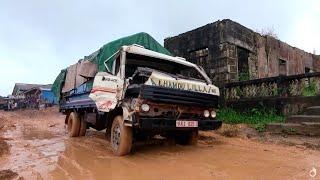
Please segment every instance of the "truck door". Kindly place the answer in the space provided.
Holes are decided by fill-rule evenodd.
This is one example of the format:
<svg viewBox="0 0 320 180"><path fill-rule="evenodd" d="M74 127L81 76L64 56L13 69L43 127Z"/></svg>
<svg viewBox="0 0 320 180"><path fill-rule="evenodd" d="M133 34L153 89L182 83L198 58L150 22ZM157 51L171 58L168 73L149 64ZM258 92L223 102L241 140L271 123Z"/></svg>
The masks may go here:
<svg viewBox="0 0 320 180"><path fill-rule="evenodd" d="M114 64L113 71L112 73L108 72L98 72L95 77L94 79L93 86L91 92L89 96L96 104L97 108L99 111L108 112L116 107L118 101L122 99L123 92L124 86L124 81L121 77L120 65L121 67L120 59L120 55L116 60Z"/></svg>

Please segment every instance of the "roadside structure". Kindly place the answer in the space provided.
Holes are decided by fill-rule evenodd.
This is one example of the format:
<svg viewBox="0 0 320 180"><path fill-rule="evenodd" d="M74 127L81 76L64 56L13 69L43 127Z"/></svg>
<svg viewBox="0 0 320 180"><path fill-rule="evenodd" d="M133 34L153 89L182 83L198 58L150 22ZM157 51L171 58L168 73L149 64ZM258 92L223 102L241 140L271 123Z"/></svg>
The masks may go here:
<svg viewBox="0 0 320 180"><path fill-rule="evenodd" d="M42 85L44 86L36 87L35 87L25 92L24 93L25 99L24 101L26 105L26 108L42 108L49 107L57 103L57 98L56 98L51 90L51 86L53 85Z"/></svg>
<svg viewBox="0 0 320 180"><path fill-rule="evenodd" d="M45 86L42 84L35 84L19 83L15 83L15 85L13 89L12 95L17 98L24 98L25 92L33 88L38 87Z"/></svg>
<svg viewBox="0 0 320 180"><path fill-rule="evenodd" d="M4 106L4 110L6 110L10 111L18 108L18 104L24 104L20 102L23 100L20 98L16 98L12 95L8 95L8 97L4 98L6 102L6 104Z"/></svg>
<svg viewBox="0 0 320 180"><path fill-rule="evenodd" d="M12 94L8 99L7 101L9 109L24 108L40 108L44 107L51 106L57 103L56 97L54 95L51 90L51 84L44 85L42 84L32 84L20 83L16 83L13 90Z"/></svg>
<svg viewBox="0 0 320 180"><path fill-rule="evenodd" d="M7 102L5 98L1 96L0 97L0 109L4 109L6 105Z"/></svg>
<svg viewBox="0 0 320 180"><path fill-rule="evenodd" d="M272 77L283 75L291 75L302 74L310 72L320 72L320 56L306 52L300 49L293 47L270 35L262 35L238 23L228 19L223 20L214 22L190 31L186 32L174 37L169 37L164 40L164 46L172 53L176 56L181 56L192 62L202 66L213 81L220 84L231 82Z"/></svg>

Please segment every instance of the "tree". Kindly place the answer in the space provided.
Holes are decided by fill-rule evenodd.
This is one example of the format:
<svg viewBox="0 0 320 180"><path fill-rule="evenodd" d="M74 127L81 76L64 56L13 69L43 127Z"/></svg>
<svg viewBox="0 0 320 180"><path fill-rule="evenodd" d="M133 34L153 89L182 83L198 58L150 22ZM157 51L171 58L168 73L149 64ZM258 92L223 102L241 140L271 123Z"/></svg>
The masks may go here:
<svg viewBox="0 0 320 180"><path fill-rule="evenodd" d="M276 39L278 39L278 36L273 26L272 27L264 28L263 28L260 30L256 30L256 32L257 32L263 36L268 36L272 37Z"/></svg>

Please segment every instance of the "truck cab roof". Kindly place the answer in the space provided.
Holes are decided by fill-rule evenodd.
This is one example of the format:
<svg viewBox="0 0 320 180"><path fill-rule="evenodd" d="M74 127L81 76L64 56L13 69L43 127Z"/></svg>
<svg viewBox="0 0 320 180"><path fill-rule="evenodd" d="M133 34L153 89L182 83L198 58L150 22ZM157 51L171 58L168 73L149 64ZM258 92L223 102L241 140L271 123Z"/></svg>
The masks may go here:
<svg viewBox="0 0 320 180"><path fill-rule="evenodd" d="M212 84L210 79L202 69L198 66L197 65L187 61L184 58L180 57L175 57L160 53L150 50L147 49L142 46L134 44L135 45L123 46L121 47L119 51L123 51L128 53L141 55L151 57L169 61L177 63L190 67L192 67L198 70L201 74L207 81L210 84Z"/></svg>

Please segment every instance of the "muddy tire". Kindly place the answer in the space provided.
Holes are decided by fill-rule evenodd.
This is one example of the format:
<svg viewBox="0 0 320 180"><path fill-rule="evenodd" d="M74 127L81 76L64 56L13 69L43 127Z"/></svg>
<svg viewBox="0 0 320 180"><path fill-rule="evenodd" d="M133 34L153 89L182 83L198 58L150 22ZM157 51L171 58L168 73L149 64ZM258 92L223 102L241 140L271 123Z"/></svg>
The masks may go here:
<svg viewBox="0 0 320 180"><path fill-rule="evenodd" d="M80 128L79 132L79 136L85 136L87 127L87 124L84 118L84 116L81 116Z"/></svg>
<svg viewBox="0 0 320 180"><path fill-rule="evenodd" d="M68 121L70 114L71 113L68 113L65 118L65 124L68 125Z"/></svg>
<svg viewBox="0 0 320 180"><path fill-rule="evenodd" d="M123 120L123 116L121 116L119 115L114 118L111 129L111 139L110 141L112 149L114 154L118 156L122 156L130 153L132 145L132 128L127 126L124 126Z"/></svg>
<svg viewBox="0 0 320 180"><path fill-rule="evenodd" d="M106 131L105 135L107 140L110 141L111 139L111 134L112 122L108 122L106 127Z"/></svg>
<svg viewBox="0 0 320 180"><path fill-rule="evenodd" d="M182 132L176 135L176 136L175 140L177 144L184 145L196 145L198 141L198 131L196 130L194 131Z"/></svg>
<svg viewBox="0 0 320 180"><path fill-rule="evenodd" d="M71 137L75 137L79 136L80 123L80 119L78 113L74 112L73 112L71 113L70 114L68 120L68 136Z"/></svg>

